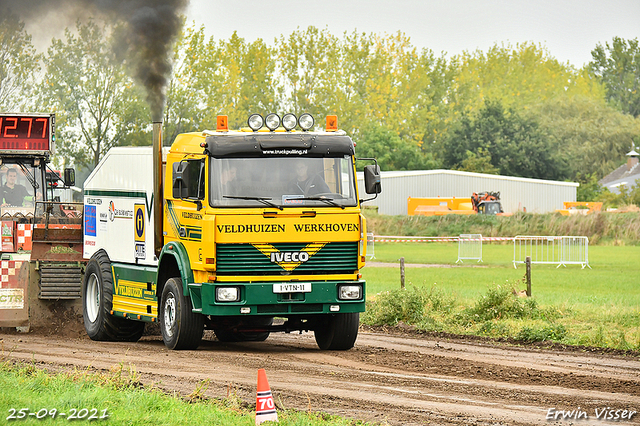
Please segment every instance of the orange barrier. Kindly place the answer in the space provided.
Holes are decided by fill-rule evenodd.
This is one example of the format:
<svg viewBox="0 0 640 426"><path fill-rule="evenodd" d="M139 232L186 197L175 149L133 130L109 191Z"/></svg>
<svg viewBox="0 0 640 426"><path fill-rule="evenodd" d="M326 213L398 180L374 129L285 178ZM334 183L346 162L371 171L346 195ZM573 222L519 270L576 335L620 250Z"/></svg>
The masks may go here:
<svg viewBox="0 0 640 426"><path fill-rule="evenodd" d="M409 197L407 203L408 211L408 215L425 215L427 216L453 214L477 214L473 209L472 201L470 197L435 197L419 198Z"/></svg>
<svg viewBox="0 0 640 426"><path fill-rule="evenodd" d="M587 215L592 213L601 211L603 203L601 202L579 202L563 202L563 209L557 209L556 212L558 212L562 215L567 216L577 214Z"/></svg>

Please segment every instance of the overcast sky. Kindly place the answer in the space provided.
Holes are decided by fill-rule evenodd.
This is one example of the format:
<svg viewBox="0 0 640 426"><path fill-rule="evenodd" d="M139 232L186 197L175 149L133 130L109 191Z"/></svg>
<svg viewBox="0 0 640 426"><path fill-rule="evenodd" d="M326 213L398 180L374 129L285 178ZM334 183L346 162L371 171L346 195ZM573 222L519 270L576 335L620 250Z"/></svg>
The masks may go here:
<svg viewBox="0 0 640 426"><path fill-rule="evenodd" d="M198 26L205 25L206 34L217 39L228 39L233 32L251 42L259 38L272 46L279 35L288 35L299 27L303 29L311 25L328 30L335 35L354 31L384 34L404 32L415 47L432 49L435 53L446 52L448 56L478 49L485 51L496 43L508 42L512 44L528 41L543 44L557 60L580 67L591 60L590 51L599 43L604 44L616 36L628 39L640 38L640 0L393 0L324 0L320 1L280 0L191 0L187 13L188 23L195 21Z"/></svg>

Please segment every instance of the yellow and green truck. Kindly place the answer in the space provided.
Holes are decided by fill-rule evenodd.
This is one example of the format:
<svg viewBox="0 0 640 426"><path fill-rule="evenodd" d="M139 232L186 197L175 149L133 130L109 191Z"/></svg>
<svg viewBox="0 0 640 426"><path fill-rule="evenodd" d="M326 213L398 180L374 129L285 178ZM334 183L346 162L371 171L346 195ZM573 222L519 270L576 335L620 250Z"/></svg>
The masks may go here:
<svg viewBox="0 0 640 426"><path fill-rule="evenodd" d="M365 263L366 226L357 189L354 142L342 131L335 129L335 116L327 117L328 128L313 132L314 119L309 115L251 115L248 128L229 132L225 116L219 116L217 130L178 135L170 148L162 148L161 123L154 123L153 147L116 147L109 151L84 183L83 258L88 259L82 287L84 325L89 336L95 340L138 341L146 323L159 322L163 340L169 349L194 349L199 345L205 329L212 329L219 341L262 341L275 331L313 331L320 349L344 350L352 348L358 335L359 313L365 310L365 283L360 272ZM366 194L381 192L378 164L364 167Z"/></svg>

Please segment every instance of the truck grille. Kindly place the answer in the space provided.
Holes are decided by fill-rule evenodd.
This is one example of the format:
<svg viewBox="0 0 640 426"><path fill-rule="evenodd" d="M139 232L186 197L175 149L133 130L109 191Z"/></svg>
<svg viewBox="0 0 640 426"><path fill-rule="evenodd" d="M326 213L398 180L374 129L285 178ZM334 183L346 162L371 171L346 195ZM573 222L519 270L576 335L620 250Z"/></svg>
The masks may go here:
<svg viewBox="0 0 640 426"><path fill-rule="evenodd" d="M325 244L322 248L313 254L304 262L292 269L287 270L278 264L272 262L270 257L251 244L220 244L216 245L217 270L218 275L300 275L353 273L357 268L358 242L335 242ZM276 243L271 246L281 253L301 252L307 245L306 243Z"/></svg>

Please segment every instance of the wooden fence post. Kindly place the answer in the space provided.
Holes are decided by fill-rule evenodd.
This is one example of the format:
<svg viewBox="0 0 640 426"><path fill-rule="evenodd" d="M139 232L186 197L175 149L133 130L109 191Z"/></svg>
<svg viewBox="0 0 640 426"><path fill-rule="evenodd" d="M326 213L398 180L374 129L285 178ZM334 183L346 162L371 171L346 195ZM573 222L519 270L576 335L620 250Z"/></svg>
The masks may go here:
<svg viewBox="0 0 640 426"><path fill-rule="evenodd" d="M404 289L405 287L405 266L404 257L401 257L400 260L400 271L401 285L401 289Z"/></svg>

